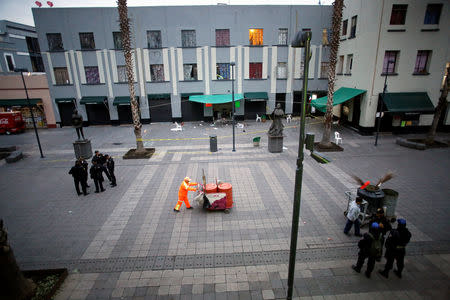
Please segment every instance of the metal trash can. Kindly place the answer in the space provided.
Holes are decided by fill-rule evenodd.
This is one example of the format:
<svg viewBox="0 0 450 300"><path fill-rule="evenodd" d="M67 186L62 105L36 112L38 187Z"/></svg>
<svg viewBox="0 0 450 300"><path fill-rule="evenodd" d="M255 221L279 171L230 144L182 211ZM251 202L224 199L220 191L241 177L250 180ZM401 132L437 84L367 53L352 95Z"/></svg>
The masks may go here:
<svg viewBox="0 0 450 300"><path fill-rule="evenodd" d="M215 135L211 135L209 136L210 138L210 152L217 152L217 136Z"/></svg>
<svg viewBox="0 0 450 300"><path fill-rule="evenodd" d="M314 151L314 141L315 135L312 133L306 133L305 141L306 149L311 150L309 151Z"/></svg>
<svg viewBox="0 0 450 300"><path fill-rule="evenodd" d="M385 217L389 218L396 218L396 216L395 212L398 198L399 194L397 191L390 189L382 189L383 193L384 191L385 196L383 200L383 204L382 205L386 207Z"/></svg>

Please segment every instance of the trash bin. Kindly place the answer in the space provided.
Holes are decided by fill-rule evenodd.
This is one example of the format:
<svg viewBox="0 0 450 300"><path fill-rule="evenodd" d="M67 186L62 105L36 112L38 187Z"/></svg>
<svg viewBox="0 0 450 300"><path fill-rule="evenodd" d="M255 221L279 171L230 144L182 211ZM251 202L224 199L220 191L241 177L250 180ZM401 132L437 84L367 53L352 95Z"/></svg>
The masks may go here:
<svg viewBox="0 0 450 300"><path fill-rule="evenodd" d="M383 193L384 191L385 196L383 200L383 204L386 208L385 216L388 218L396 218L395 215L396 206L399 193L397 191L390 189L382 189Z"/></svg>
<svg viewBox="0 0 450 300"><path fill-rule="evenodd" d="M311 150L309 151L314 151L314 141L315 135L312 133L306 133L305 141L306 149Z"/></svg>
<svg viewBox="0 0 450 300"><path fill-rule="evenodd" d="M215 135L211 135L210 138L210 152L217 152L217 136Z"/></svg>

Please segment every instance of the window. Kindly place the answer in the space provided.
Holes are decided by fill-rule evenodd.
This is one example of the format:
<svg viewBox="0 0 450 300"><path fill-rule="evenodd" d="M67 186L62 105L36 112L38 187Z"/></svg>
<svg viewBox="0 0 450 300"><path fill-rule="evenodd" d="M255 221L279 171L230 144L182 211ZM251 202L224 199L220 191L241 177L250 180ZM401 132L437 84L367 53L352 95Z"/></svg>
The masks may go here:
<svg viewBox="0 0 450 300"><path fill-rule="evenodd" d="M197 73L197 64L184 64L184 80L188 81L189 80L198 80Z"/></svg>
<svg viewBox="0 0 450 300"><path fill-rule="evenodd" d="M357 18L357 16L353 16L355 17L352 17L351 22L351 27L350 38L354 38L356 35Z"/></svg>
<svg viewBox="0 0 450 300"><path fill-rule="evenodd" d="M382 75L387 74L395 74L395 71L398 57L399 51L386 51L385 54L383 65L383 70Z"/></svg>
<svg viewBox="0 0 450 300"><path fill-rule="evenodd" d="M30 37L26 37L26 41L29 53L34 53L38 54L40 53L40 49L39 45L38 40L37 38Z"/></svg>
<svg viewBox="0 0 450 300"><path fill-rule="evenodd" d="M92 66L88 67L85 67L86 83L89 84L99 84L100 82L98 67L96 66Z"/></svg>
<svg viewBox="0 0 450 300"><path fill-rule="evenodd" d="M162 64L153 64L155 65L150 65L151 79L153 81L160 81L158 82L164 81L164 65Z"/></svg>
<svg viewBox="0 0 450 300"><path fill-rule="evenodd" d="M125 83L123 82L128 82L126 70L126 66L124 65L118 65L117 68L118 78L118 82Z"/></svg>
<svg viewBox="0 0 450 300"><path fill-rule="evenodd" d="M15 69L15 65L14 61L13 56L12 54L4 54L5 59L8 70L8 71L13 72Z"/></svg>
<svg viewBox="0 0 450 300"><path fill-rule="evenodd" d="M263 45L263 29L249 29L249 44L252 45Z"/></svg>
<svg viewBox="0 0 450 300"><path fill-rule="evenodd" d="M321 78L328 78L329 62L321 62L320 77Z"/></svg>
<svg viewBox="0 0 450 300"><path fill-rule="evenodd" d="M161 31L157 30L159 31L147 31L147 38L148 48L151 49L157 49L162 48L162 44Z"/></svg>
<svg viewBox="0 0 450 300"><path fill-rule="evenodd" d="M390 25L404 25L405 23L407 9L408 5L398 5L394 4L392 7L392 9L390 21Z"/></svg>
<svg viewBox="0 0 450 300"><path fill-rule="evenodd" d="M329 44L328 37L328 33L326 28L323 28L322 35L322 45L324 46L328 46Z"/></svg>
<svg viewBox="0 0 450 300"><path fill-rule="evenodd" d="M351 54L349 55L347 55L346 70L346 74L351 74L352 67L353 61L353 55Z"/></svg>
<svg viewBox="0 0 450 300"><path fill-rule="evenodd" d="M431 53L433 53L429 50L419 50L417 54L415 66L414 70L414 74L428 74L428 70L429 62L431 57Z"/></svg>
<svg viewBox="0 0 450 300"><path fill-rule="evenodd" d="M279 62L277 66L277 79L286 79L287 77L287 64L284 62Z"/></svg>
<svg viewBox="0 0 450 300"><path fill-rule="evenodd" d="M439 21L442 8L443 4L428 4L427 7L425 15L424 24L439 24Z"/></svg>
<svg viewBox="0 0 450 300"><path fill-rule="evenodd" d="M347 35L348 19L347 19L343 21L342 30L342 35L345 36Z"/></svg>
<svg viewBox="0 0 450 300"><path fill-rule="evenodd" d="M94 50L95 48L94 34L92 32L90 33L79 33L81 49L84 50Z"/></svg>
<svg viewBox="0 0 450 300"><path fill-rule="evenodd" d="M195 30L182 30L181 34L182 36L182 47L196 47L196 34Z"/></svg>
<svg viewBox="0 0 450 300"><path fill-rule="evenodd" d="M55 80L56 85L65 85L70 83L69 80L68 72L66 67L61 67L57 68L54 68L54 72Z"/></svg>
<svg viewBox="0 0 450 300"><path fill-rule="evenodd" d="M344 60L344 56L342 55L343 56L339 56L339 59L337 69L337 74L342 74L343 72Z"/></svg>
<svg viewBox="0 0 450 300"><path fill-rule="evenodd" d="M123 44L122 33L120 32L113 32L114 49L120 50L123 49Z"/></svg>
<svg viewBox="0 0 450 300"><path fill-rule="evenodd" d="M217 79L220 80L231 79L230 70L230 64L228 63L219 63L216 65Z"/></svg>
<svg viewBox="0 0 450 300"><path fill-rule="evenodd" d="M229 46L230 44L230 36L229 29L216 29L216 46Z"/></svg>
<svg viewBox="0 0 450 300"><path fill-rule="evenodd" d="M249 78L252 79L262 79L262 63L249 63Z"/></svg>
<svg viewBox="0 0 450 300"><path fill-rule="evenodd" d="M64 50L61 34L59 33L46 33L47 36L49 51L60 51Z"/></svg>
<svg viewBox="0 0 450 300"><path fill-rule="evenodd" d="M32 67L32 71L35 72L45 72L45 70L42 58L40 55L30 55L30 59Z"/></svg>
<svg viewBox="0 0 450 300"><path fill-rule="evenodd" d="M288 29L284 28L280 28L278 31L278 44L281 45L288 45Z"/></svg>

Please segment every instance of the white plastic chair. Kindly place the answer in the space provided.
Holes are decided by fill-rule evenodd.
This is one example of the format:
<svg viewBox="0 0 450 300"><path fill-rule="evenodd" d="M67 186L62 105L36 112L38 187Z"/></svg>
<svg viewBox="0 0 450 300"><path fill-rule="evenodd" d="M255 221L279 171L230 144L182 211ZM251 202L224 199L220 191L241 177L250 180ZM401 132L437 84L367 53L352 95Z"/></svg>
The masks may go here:
<svg viewBox="0 0 450 300"><path fill-rule="evenodd" d="M337 145L339 144L339 140L342 145L342 138L340 136L339 132L336 131L335 134L335 144Z"/></svg>
<svg viewBox="0 0 450 300"><path fill-rule="evenodd" d="M257 113L256 116L256 122L259 122L257 121L261 122L261 118Z"/></svg>
<svg viewBox="0 0 450 300"><path fill-rule="evenodd" d="M176 127L175 128L171 128L171 131L182 131L182 126L176 122L174 123Z"/></svg>
<svg viewBox="0 0 450 300"><path fill-rule="evenodd" d="M289 113L286 117L286 122L289 123L290 123L292 119L292 115L290 114Z"/></svg>

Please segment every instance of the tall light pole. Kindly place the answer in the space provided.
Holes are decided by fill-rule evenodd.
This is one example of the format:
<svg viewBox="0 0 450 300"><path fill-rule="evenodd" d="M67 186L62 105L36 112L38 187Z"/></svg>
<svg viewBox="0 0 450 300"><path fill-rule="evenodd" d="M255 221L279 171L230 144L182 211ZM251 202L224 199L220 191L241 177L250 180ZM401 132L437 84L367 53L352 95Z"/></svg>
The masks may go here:
<svg viewBox="0 0 450 300"><path fill-rule="evenodd" d="M42 150L38 133L37 129L33 112L26 86L23 74L24 72L28 72L28 70L26 69L15 69L15 72L20 72L24 87L26 95L28 108L29 108L32 118L34 129L37 140L41 158L44 158ZM31 73L28 73L28 77L29 75Z"/></svg>
<svg viewBox="0 0 450 300"><path fill-rule="evenodd" d="M389 67L391 63L395 63L395 61L390 60L387 62L387 66L386 68L384 85L382 97L382 101L378 101L378 110L377 115L378 113L377 125L376 136L374 145L377 146L378 137L380 128L381 121L382 107L383 107L382 103L385 99L385 95L387 88L387 79L389 72Z"/></svg>
<svg viewBox="0 0 450 300"><path fill-rule="evenodd" d="M296 173L295 179L294 197L291 236L288 275L288 290L287 299L292 300L294 278L297 242L298 234L298 229L300 213L300 206L302 185L303 161L304 156L303 152L305 137L305 114L307 98L308 75L309 69L309 62L311 54L310 51L310 43L312 34L310 30L297 33L292 43L292 47L297 48L305 48L304 63L303 86L303 96L301 114L299 143Z"/></svg>
<svg viewBox="0 0 450 300"><path fill-rule="evenodd" d="M235 121L234 114L235 110L234 91L234 83L235 71L235 62L231 62L230 65L232 73L232 121L233 143L233 147L232 151L234 152L236 151L235 146Z"/></svg>

